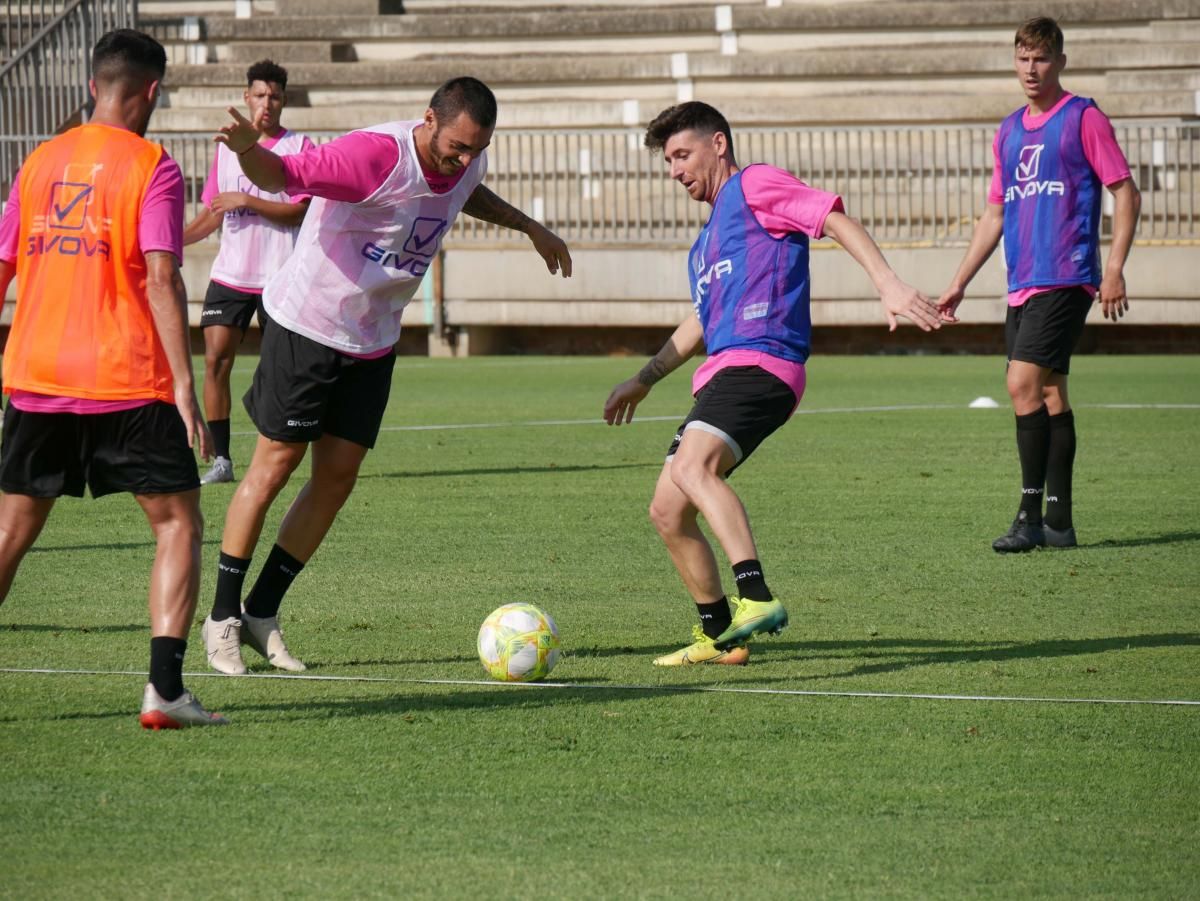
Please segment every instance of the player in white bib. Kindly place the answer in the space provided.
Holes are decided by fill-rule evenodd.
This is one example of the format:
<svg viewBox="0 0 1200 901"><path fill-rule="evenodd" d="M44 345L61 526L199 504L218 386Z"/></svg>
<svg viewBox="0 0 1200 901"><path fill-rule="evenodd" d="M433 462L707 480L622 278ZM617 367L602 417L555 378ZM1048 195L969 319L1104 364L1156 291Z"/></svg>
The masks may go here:
<svg viewBox="0 0 1200 901"><path fill-rule="evenodd" d="M235 480L230 450L231 372L238 348L260 303L267 277L279 270L291 252L311 197L302 193L263 191L243 174L236 155L219 143L202 194L203 210L185 227L184 244L197 243L220 227L222 231L220 247L212 267L201 320L205 343L204 404L214 439L215 458L211 469L201 479L202 485ZM280 156L291 155L315 146L307 136L289 131L281 125L281 115L286 103L287 70L268 59L253 64L247 71L247 87L244 97L251 122L259 135L259 145Z"/></svg>
<svg viewBox="0 0 1200 901"><path fill-rule="evenodd" d="M421 120L388 123L349 134L312 150L283 158L263 148L252 124L230 107L234 120L216 138L237 156L246 175L262 189L314 196L291 256L267 282L262 296L266 317L260 361L244 403L260 434L251 464L234 495L225 520L213 608L202 630L211 667L229 674L246 672L239 645L246 642L276 667L299 672L305 666L287 651L277 621L283 594L318 547L353 488L361 463L376 440L388 399L402 316L459 212L526 233L551 274L571 275L571 259L565 242L482 186L496 115L495 98L483 82L463 76L438 88ZM282 520L273 549L243 605L242 588L269 507L312 445L311 476Z"/></svg>

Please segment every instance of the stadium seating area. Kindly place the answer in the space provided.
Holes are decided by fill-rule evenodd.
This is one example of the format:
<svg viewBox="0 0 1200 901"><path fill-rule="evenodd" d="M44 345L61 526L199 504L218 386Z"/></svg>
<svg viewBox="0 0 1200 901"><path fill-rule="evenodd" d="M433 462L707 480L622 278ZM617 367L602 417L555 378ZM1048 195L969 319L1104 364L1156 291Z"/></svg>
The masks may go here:
<svg viewBox="0 0 1200 901"><path fill-rule="evenodd" d="M963 2L697 3L482 3L405 2L406 14L378 14L379 0L341 2L338 15L324 15L330 4L311 0L277 0L275 14L238 19L230 15L206 15L172 34L169 18L157 27L174 50L167 107L159 113L155 128L170 131L207 130L220 121L232 89L240 86L246 63L267 56L283 57L298 87L290 120L300 129L345 130L421 105L433 84L466 71L493 85L503 105L504 128L610 127L637 124L673 102L695 96L726 107L734 125L825 125L851 123L995 122L1014 107L1008 43L1016 21L1045 9L1041 2ZM1066 0L1054 6L1067 32L1070 82L1074 90L1102 98L1105 110L1116 117L1195 117L1200 86L1200 5L1179 0Z"/></svg>
<svg viewBox="0 0 1200 901"><path fill-rule="evenodd" d="M1115 121L1148 204L1127 274L1141 324L1200 335L1200 295L1191 276L1200 247L1200 0L1006 0L902 0L733 0L723 3L701 0L271 0L142 0L138 23L166 44L172 65L153 127L184 167L195 203L211 151L207 137L239 100L248 63L270 56L288 67L291 77L286 125L311 133L337 133L381 121L420 114L433 87L448 77L471 73L493 86L501 103L500 129L493 145L490 182L500 193L565 234L577 258L576 277L569 282L545 277L538 260L506 234L474 227L456 229L423 301L408 311L415 338L428 331L434 351L464 352L532 346L559 329L556 347L651 347L689 308L680 250L704 212L659 178L658 163L638 148L637 131L659 110L682 99L703 99L720 107L743 137L740 156L781 164L817 185L842 192L851 214L866 216L899 273L934 294L950 279L977 214L990 169L989 137L999 121L1019 103L1009 49L1014 26L1027 16L1052 13L1067 32L1067 88L1094 97ZM814 323L847 327L832 343L880 321L870 285L847 254L815 254ZM1002 314L1003 269L995 258L973 283L963 317L981 326L975 348L994 350ZM190 294L199 303L215 244L190 249L185 272Z"/></svg>

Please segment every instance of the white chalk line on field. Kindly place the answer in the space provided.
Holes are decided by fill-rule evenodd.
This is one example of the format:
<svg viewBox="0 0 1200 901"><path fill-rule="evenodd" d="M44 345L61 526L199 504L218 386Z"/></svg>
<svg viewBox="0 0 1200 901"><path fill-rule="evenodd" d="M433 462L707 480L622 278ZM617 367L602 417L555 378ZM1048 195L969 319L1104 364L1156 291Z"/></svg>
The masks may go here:
<svg viewBox="0 0 1200 901"><path fill-rule="evenodd" d="M574 683L564 682L506 683L487 680L444 679L412 679L372 676L306 675L267 673L250 673L234 676L211 672L184 672L185 678L268 679L291 681L345 682L421 685L486 687L494 689L559 690L643 692L712 693L806 697L1026 703L1143 706L1173 706L1200 707L1200 700L1173 699L1085 698L972 695L953 694L754 688L726 686L705 686ZM147 678L148 674L144 672L40 668L0 668L0 673L21 674L115 676Z"/></svg>
<svg viewBox="0 0 1200 901"><path fill-rule="evenodd" d="M412 432L568 426L586 426L606 424L602 418L564 419L467 423L425 424L398 426L385 426L380 429L381 433L392 432ZM798 409L794 415L819 415L881 413L967 409L963 404L900 404L894 405ZM1200 410L1200 404L1148 404L1077 404L1074 408L1128 410ZM638 416L629 424L667 422L680 422L685 418L686 412L662 416ZM239 431L230 433L235 436L257 436L257 431ZM998 409L1010 409L1006 405Z"/></svg>

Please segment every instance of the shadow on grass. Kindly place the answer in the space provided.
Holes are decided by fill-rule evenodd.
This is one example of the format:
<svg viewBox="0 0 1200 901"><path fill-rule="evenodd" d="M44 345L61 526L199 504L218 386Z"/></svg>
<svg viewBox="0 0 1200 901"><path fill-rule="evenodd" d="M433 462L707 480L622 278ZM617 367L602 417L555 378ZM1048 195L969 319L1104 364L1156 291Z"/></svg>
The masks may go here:
<svg viewBox="0 0 1200 901"><path fill-rule="evenodd" d="M86 634L90 633L149 632L149 627L148 623L119 625L72 625L7 623L0 625L0 632L10 631L15 632L41 632L54 633L65 632Z"/></svg>
<svg viewBox="0 0 1200 901"><path fill-rule="evenodd" d="M801 658L865 658L879 661L861 663L843 671L796 677L802 681L845 678L899 671L921 666L989 662L1001 663L1029 659L1040 659L1087 655L1143 648L1200 646L1200 633L1161 633L1154 634L1085 639L1056 639L1024 643L1010 642L931 643L905 640L865 641L771 642L758 645L764 653L783 652Z"/></svg>
<svg viewBox="0 0 1200 901"><path fill-rule="evenodd" d="M1091 550L1117 548L1140 547L1167 544L1194 542L1200 541L1200 531L1179 531L1150 536L1136 537L1125 539L1108 539L1096 542L1079 545L1075 550Z"/></svg>
<svg viewBox="0 0 1200 901"><path fill-rule="evenodd" d="M205 707L228 717L235 726L241 714L278 714L281 721L388 715L415 718L420 714L441 713L469 709L537 708L561 703L565 700L576 702L601 703L630 698L633 694L627 687L596 688L597 680L579 680L589 687L548 689L517 684L442 693L429 693L430 686L414 687L411 693L402 691L379 697L339 697L293 701L245 702L215 704L205 701ZM130 706L123 710L60 712L52 712L24 717L0 717L0 725L34 721L99 721L128 718L136 725L137 703L131 694ZM665 686L660 689L638 689L636 697L673 696L699 689L686 686ZM196 682L187 686L203 699L210 694L203 683Z"/></svg>
<svg viewBox="0 0 1200 901"><path fill-rule="evenodd" d="M359 481L370 479L391 479L474 476L497 475L509 475L535 473L566 474L628 469L661 469L661 463L651 462L600 465L563 465L499 467L489 468L450 469L359 474Z"/></svg>
<svg viewBox="0 0 1200 901"><path fill-rule="evenodd" d="M138 542L119 542L73 545L35 545L27 553L48 553L68 551L104 550L115 551L148 548L156 548L156 542L152 540ZM211 546L219 545L220 538L212 538L202 541L202 545Z"/></svg>

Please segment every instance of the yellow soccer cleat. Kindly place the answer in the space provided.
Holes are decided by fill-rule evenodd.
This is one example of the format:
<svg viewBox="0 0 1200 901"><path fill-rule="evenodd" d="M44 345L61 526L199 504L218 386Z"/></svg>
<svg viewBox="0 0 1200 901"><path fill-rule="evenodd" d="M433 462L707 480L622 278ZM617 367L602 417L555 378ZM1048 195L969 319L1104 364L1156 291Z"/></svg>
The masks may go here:
<svg viewBox="0 0 1200 901"><path fill-rule="evenodd" d="M748 662L749 650L745 645L730 648L726 650L719 650L715 647L713 638L707 637L699 625L694 625L693 630L694 643L687 646L676 652L657 658L652 662L657 666L679 666L701 664L744 665Z"/></svg>
<svg viewBox="0 0 1200 901"><path fill-rule="evenodd" d="M735 609L730 626L713 641L714 648L722 650L743 644L756 634L763 633L778 635L788 624L788 614L783 605L777 600L761 602L731 596L729 600Z"/></svg>

